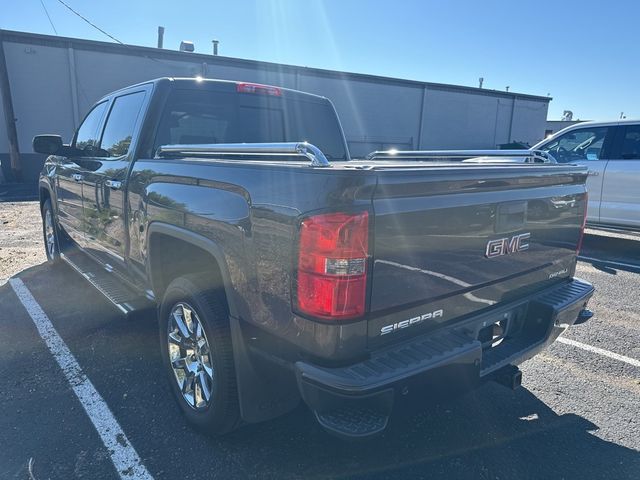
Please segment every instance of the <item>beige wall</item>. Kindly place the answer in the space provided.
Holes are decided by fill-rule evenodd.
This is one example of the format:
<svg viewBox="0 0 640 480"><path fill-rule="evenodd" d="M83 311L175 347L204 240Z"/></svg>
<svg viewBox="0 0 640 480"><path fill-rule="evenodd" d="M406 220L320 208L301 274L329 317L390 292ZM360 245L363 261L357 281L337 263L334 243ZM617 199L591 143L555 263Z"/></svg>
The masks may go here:
<svg viewBox="0 0 640 480"><path fill-rule="evenodd" d="M332 100L341 118L347 139L354 156L362 155L374 149L395 146L402 148L492 148L510 140L532 142L544 136L548 100L499 92L342 73L193 54L37 35L7 32L4 43L21 153L30 154L32 136L41 133L57 133L70 140L74 130L92 104L105 94L125 86L163 76L195 76L256 82L279 85L325 96ZM9 151L3 119L0 114L0 156Z"/></svg>

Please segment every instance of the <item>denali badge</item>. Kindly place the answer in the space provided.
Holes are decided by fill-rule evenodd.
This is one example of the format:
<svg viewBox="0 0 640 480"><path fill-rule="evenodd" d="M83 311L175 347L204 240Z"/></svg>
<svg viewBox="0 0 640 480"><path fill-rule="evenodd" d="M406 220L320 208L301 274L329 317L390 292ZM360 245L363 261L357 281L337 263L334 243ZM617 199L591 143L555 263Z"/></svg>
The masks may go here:
<svg viewBox="0 0 640 480"><path fill-rule="evenodd" d="M563 269L556 272L551 273L548 278L551 279L555 278L561 275L568 273L568 269L566 268Z"/></svg>
<svg viewBox="0 0 640 480"><path fill-rule="evenodd" d="M384 335L395 331L401 329L409 327L422 322L428 319L443 317L443 310L441 309L435 311L418 316L399 322L382 327L380 331L380 335Z"/></svg>
<svg viewBox="0 0 640 480"><path fill-rule="evenodd" d="M485 255L488 258L492 258L526 250L530 247L528 241L530 237L530 233L524 233L516 236L492 240L487 243Z"/></svg>

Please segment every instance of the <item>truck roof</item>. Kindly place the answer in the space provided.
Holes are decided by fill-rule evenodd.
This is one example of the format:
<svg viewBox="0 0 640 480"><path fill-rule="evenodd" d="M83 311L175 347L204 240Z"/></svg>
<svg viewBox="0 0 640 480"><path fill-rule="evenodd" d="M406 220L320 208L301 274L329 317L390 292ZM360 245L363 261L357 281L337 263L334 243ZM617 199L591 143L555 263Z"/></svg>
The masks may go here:
<svg viewBox="0 0 640 480"><path fill-rule="evenodd" d="M234 80L212 79L197 76L195 77L161 77L142 82L124 87L106 95L104 97L110 96L139 86L152 84L156 85L165 84L171 84L176 87L181 86L190 86L206 84L236 84L247 83L253 85L263 85L261 86L276 88L282 91L288 92L295 95L303 95L309 97L314 97L318 99L326 100L326 97L298 90L286 88L274 85L262 84L240 80Z"/></svg>
<svg viewBox="0 0 640 480"><path fill-rule="evenodd" d="M619 120L603 121L588 121L576 123L568 126L554 133L550 136L542 140L530 148L532 149L536 149L553 140L569 132L590 127L611 127L627 125L636 125L640 124L640 119L617 119Z"/></svg>

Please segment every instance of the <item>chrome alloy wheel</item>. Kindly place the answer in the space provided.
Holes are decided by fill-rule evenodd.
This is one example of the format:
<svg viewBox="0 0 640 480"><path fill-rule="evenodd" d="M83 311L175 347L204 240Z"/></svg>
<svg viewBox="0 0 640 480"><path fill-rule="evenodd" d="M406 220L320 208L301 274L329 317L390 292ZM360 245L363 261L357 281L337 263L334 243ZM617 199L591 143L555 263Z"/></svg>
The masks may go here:
<svg viewBox="0 0 640 480"><path fill-rule="evenodd" d="M184 399L188 405L196 410L206 409L211 403L214 381L214 372L211 361L211 350L203 326L194 309L184 302L176 304L171 311L168 321L168 347L169 359L174 375Z"/></svg>
<svg viewBox="0 0 640 480"><path fill-rule="evenodd" d="M50 258L54 257L56 251L55 238L55 234L51 210L47 207L45 210L45 237L47 252Z"/></svg>

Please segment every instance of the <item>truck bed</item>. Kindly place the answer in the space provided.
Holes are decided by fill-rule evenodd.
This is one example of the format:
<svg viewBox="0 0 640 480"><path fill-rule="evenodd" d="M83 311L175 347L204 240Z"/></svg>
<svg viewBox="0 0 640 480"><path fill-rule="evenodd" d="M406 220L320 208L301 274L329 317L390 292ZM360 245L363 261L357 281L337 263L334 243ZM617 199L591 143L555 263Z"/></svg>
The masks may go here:
<svg viewBox="0 0 640 480"><path fill-rule="evenodd" d="M480 166L443 164L414 166L387 164L372 167L378 176L372 204L375 215L373 266L370 310L369 337L370 347L393 340L393 336L412 335L541 289L572 276L585 206L584 175L580 168L555 165L484 165ZM424 315L432 316L409 327L386 334L380 332L398 316L399 310L406 319ZM509 244L522 241L519 250L509 252Z"/></svg>
<svg viewBox="0 0 640 480"><path fill-rule="evenodd" d="M336 333L327 355L336 357L336 349L346 356L359 356L363 349L375 348L427 330L561 281L573 275L576 251L585 204L585 170L580 167L552 164L463 164L459 162L388 160L356 160L331 163L330 168L313 168L306 162L288 158L254 159L204 158L200 157L138 161L134 169L148 172L158 168L157 182L144 186L153 198L172 198L171 207L190 204L187 220L191 227L215 220L215 210L208 207L224 202L241 215L252 217L251 236L242 243L256 263L247 266L257 281L255 296L260 308L247 309L245 316L255 321L257 315L269 317L278 330L293 336L297 330L295 316L286 313L291 295L291 273L287 267L293 260L299 218L316 209L346 210L369 209L371 217L371 255L370 278L367 297L366 342L354 342L353 336ZM526 234L526 250L487 258L487 243ZM386 334L381 333L383 328L398 322L439 311L443 312ZM186 170L199 181L198 202L194 203L194 187L186 185L190 180L179 180L180 172ZM262 288L284 301L267 305L259 295ZM277 289L262 282L264 278L279 278ZM352 324L351 329L358 330L357 337L366 332ZM150 213L162 206L151 202ZM263 232L263 215L269 219ZM233 250L237 251L241 245L234 241ZM248 203L244 209L242 195ZM205 215L202 220L189 219Z"/></svg>

